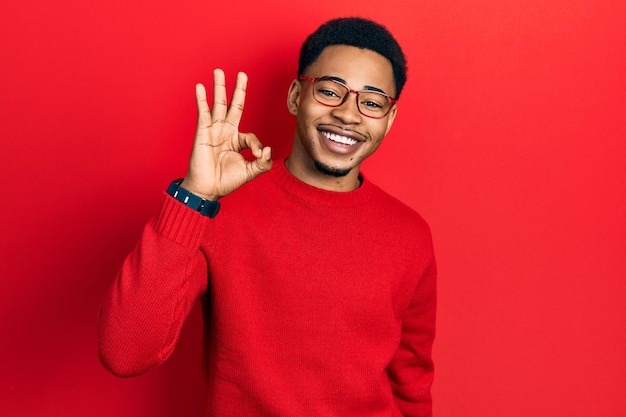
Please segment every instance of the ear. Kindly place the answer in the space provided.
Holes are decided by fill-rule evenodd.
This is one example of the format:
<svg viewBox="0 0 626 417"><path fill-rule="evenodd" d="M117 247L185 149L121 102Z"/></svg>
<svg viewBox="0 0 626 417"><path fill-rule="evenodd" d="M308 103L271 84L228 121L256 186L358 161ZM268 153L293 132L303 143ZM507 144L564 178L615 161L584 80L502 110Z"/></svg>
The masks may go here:
<svg viewBox="0 0 626 417"><path fill-rule="evenodd" d="M289 111L292 115L296 116L298 112L302 86L298 80L293 80L290 86L287 99L287 106Z"/></svg>
<svg viewBox="0 0 626 417"><path fill-rule="evenodd" d="M386 131L385 132L385 136L390 131L394 121L397 114L397 107L395 103L392 109L391 109L389 114L388 114Z"/></svg>

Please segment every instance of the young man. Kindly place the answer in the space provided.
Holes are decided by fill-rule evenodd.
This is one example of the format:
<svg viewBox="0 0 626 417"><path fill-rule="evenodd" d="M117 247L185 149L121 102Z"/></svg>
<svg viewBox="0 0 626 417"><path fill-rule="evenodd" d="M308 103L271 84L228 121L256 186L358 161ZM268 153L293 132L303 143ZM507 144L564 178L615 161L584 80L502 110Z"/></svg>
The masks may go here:
<svg viewBox="0 0 626 417"><path fill-rule="evenodd" d="M397 115L397 100L406 78L405 57L393 36L380 25L360 18L331 20L308 37L301 50L298 77L289 87L287 105L297 122L292 152L286 160L272 162L270 152L254 135L237 131L244 104L247 77L240 72L232 99L228 107L222 70L214 72L214 102L210 110L203 85L197 85L198 126L187 175L170 186L157 215L146 227L139 245L128 257L102 307L99 328L100 353L103 364L116 375L129 376L140 374L163 362L171 354L188 313L197 299L203 300L207 331L206 354L209 417L252 416L431 417L430 389L433 376L431 353L435 323L435 264L429 228L418 214L377 187L358 173L362 162L378 148ZM248 162L238 152L249 147L256 159Z"/></svg>

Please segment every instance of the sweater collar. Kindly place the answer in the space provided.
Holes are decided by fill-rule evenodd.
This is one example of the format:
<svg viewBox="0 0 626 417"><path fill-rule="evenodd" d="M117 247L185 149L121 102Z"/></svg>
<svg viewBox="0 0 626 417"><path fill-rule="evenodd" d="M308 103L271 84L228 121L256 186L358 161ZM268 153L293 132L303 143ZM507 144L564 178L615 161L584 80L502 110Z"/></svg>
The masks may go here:
<svg viewBox="0 0 626 417"><path fill-rule="evenodd" d="M285 159L275 162L273 167L269 173L278 187L294 197L314 204L332 207L347 207L362 204L371 199L375 186L360 173L361 183L360 187L352 191L344 192L330 191L317 188L301 181L290 173L285 164Z"/></svg>

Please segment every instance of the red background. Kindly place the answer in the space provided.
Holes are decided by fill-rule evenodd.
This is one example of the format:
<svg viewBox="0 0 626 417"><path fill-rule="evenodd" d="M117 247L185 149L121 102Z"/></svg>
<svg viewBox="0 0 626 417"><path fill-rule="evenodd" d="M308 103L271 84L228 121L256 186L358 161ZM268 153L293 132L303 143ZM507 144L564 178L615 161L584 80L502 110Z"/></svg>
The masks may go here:
<svg viewBox="0 0 626 417"><path fill-rule="evenodd" d="M98 362L95 329L99 301L170 180L184 174L195 125L194 82L210 84L212 68L223 66L232 84L237 69L247 71L251 79L242 130L253 131L281 157L289 152L294 122L284 106L287 88L295 74L297 50L304 37L325 19L348 14L374 18L389 26L406 49L411 70L394 129L363 170L370 178L422 213L432 226L440 270L438 335L435 347L437 374L433 390L436 417L520 416L619 417L626 415L626 283L626 122L626 7L622 1L569 0L467 1L338 1L292 2L269 0L251 6L244 2L110 0L106 2L4 0L0 6L0 164L3 186L0 195L0 415L5 416L200 416L202 405L199 310L195 309L171 361L145 376L121 380L107 373Z"/></svg>

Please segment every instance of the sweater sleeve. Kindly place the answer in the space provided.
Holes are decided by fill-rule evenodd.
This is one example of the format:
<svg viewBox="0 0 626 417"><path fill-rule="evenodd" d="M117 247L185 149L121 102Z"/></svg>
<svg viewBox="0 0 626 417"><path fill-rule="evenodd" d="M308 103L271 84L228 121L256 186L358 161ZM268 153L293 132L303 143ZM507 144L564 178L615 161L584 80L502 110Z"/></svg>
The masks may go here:
<svg viewBox="0 0 626 417"><path fill-rule="evenodd" d="M206 292L208 282L206 257L200 245L212 220L192 210L165 194L158 214L145 226L141 239L133 251L126 258L113 284L106 295L102 304L98 324L98 341L100 358L104 366L117 376L133 376L143 373L165 361L174 349L184 322L196 300Z"/></svg>
<svg viewBox="0 0 626 417"><path fill-rule="evenodd" d="M430 390L433 381L434 371L432 357L432 346L435 334L436 294L436 266L434 257L432 254L425 270L417 285L408 309L403 319L402 334L399 347L387 370L396 403L405 417L432 417L432 403Z"/></svg>

